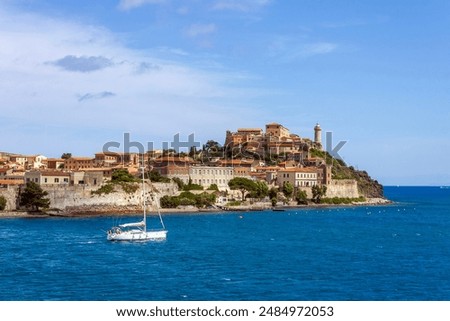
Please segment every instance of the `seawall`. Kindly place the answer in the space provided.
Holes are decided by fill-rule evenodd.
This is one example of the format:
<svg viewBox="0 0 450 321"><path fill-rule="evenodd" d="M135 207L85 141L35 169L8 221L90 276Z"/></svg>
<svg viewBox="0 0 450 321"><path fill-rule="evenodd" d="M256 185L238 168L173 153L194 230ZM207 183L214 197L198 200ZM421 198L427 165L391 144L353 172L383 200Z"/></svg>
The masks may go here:
<svg viewBox="0 0 450 321"><path fill-rule="evenodd" d="M141 212L143 203L142 188L141 184L136 183L137 190L131 193L127 193L117 184L112 193L97 195L94 191L98 190L99 186L77 185L73 186L61 185L42 186L44 190L48 192L48 196L52 212L70 215L82 214L123 213L134 213ZM145 189L145 201L149 211L157 211L156 200L165 195L173 196L178 194L178 188L176 184L172 183L152 183L146 182ZM360 196L358 190L357 182L354 180L336 180L327 186L327 192L325 196L330 198L337 197L343 197L356 198ZM0 188L0 195L4 195L7 200L7 211L13 211L17 209L16 203L18 192L18 187ZM305 188L310 199L312 196L311 188Z"/></svg>

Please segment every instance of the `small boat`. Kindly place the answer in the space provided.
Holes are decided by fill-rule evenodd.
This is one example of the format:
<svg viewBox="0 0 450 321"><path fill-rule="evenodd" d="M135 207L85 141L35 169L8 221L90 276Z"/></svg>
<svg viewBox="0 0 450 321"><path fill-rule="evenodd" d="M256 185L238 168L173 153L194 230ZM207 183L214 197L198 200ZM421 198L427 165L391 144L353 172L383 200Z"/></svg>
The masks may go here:
<svg viewBox="0 0 450 321"><path fill-rule="evenodd" d="M282 208L274 208L276 207L272 208L272 211L280 211L281 212L286 210Z"/></svg>
<svg viewBox="0 0 450 321"><path fill-rule="evenodd" d="M138 242L154 240L156 241L160 240L166 240L167 231L165 227L158 206L158 213L161 224L161 228L156 230L147 230L146 217L145 187L144 172L144 168L142 168L142 179L143 201L143 220L138 222L122 224L111 228L107 233L107 240L112 241L136 241Z"/></svg>

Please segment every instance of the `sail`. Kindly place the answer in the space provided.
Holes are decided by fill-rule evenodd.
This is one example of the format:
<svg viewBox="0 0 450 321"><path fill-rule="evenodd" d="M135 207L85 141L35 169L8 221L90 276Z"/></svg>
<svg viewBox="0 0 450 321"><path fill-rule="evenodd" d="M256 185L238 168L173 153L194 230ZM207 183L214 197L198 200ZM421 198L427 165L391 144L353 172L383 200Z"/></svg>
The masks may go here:
<svg viewBox="0 0 450 321"><path fill-rule="evenodd" d="M134 227L144 227L145 225L145 221L141 221L141 222L132 223L128 223L119 225L119 227L123 228Z"/></svg>

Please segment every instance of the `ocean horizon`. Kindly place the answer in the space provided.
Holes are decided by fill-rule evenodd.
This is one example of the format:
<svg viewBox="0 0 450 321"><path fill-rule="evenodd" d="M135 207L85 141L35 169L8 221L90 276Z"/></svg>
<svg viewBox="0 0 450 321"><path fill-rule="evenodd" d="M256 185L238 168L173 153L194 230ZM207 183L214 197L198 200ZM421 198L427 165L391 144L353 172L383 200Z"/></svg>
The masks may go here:
<svg viewBox="0 0 450 321"><path fill-rule="evenodd" d="M269 211L183 214L170 214L163 218L169 233L165 242L127 243L107 242L105 231L115 224L134 221L135 217L25 218L2 219L0 229L0 300L5 301L62 301L128 301L237 300L359 301L450 300L450 189L441 187L385 186L385 197L395 202L390 205L291 209L280 212ZM149 227L158 225L157 217L149 217Z"/></svg>

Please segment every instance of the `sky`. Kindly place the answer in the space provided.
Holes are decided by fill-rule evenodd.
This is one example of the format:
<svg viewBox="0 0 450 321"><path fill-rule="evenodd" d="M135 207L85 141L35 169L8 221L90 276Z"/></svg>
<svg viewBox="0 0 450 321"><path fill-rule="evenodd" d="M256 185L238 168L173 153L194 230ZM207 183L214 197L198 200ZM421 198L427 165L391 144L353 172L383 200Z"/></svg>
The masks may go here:
<svg viewBox="0 0 450 321"><path fill-rule="evenodd" d="M320 122L324 141L326 132L332 132L333 147L341 141L347 142L338 152L345 162L367 172L384 185L450 185L450 13L450 2L434 0L427 1L251 0L0 0L0 151L58 157L66 151L78 156L92 156L108 142L117 142L124 146L125 135L146 146L151 142L156 150L162 148L162 142L171 142L177 133L183 142L191 134L202 144L211 139L224 143L226 130L234 131L242 127L264 128L267 123L278 122L302 137L313 138L313 126Z"/></svg>

